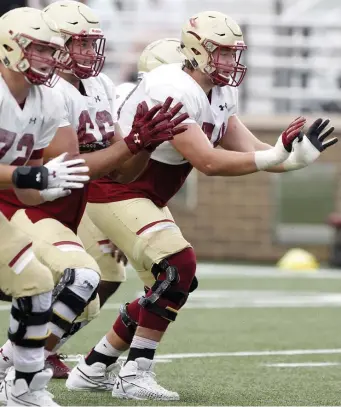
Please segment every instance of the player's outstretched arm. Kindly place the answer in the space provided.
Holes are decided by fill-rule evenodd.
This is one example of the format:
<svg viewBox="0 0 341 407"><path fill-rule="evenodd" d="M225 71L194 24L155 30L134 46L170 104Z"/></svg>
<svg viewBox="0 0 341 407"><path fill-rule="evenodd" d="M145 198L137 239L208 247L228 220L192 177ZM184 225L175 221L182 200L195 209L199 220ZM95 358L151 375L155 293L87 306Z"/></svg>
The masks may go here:
<svg viewBox="0 0 341 407"><path fill-rule="evenodd" d="M339 140L335 137L329 138L334 130L333 126L326 130L329 124L329 120L318 119L310 126L304 135L303 128L307 121L302 117L297 117L289 126L301 123L302 124L300 136L293 142L293 150L287 160L281 164L265 169L269 172L277 172L277 173L300 169L314 162L325 149L335 144ZM272 146L261 141L250 132L237 116L232 116L229 120L228 126L225 134L221 139L220 144L224 149L244 152L253 151L270 150Z"/></svg>
<svg viewBox="0 0 341 407"><path fill-rule="evenodd" d="M246 152L228 151L218 149L214 149L201 129L197 124L192 124L188 125L188 129L179 137L174 138L171 142L181 155L185 158L197 169L203 173L210 176L216 175L221 176L234 176L245 175L269 168L281 163L287 159L292 149L292 142L299 136L302 123L292 123L280 136L275 146L267 150Z"/></svg>

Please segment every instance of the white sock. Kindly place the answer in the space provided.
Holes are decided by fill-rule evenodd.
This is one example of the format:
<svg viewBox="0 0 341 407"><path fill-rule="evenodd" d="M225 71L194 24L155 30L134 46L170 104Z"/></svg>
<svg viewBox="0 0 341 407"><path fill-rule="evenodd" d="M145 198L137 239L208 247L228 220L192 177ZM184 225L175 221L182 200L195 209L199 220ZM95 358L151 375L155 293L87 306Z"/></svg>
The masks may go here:
<svg viewBox="0 0 341 407"><path fill-rule="evenodd" d="M153 349L153 350L157 349L159 342L149 339L137 336L138 335L135 335L130 346L130 348L147 349Z"/></svg>
<svg viewBox="0 0 341 407"><path fill-rule="evenodd" d="M13 346L11 341L9 340L7 340L4 345L0 348L0 365L4 364L8 365L12 365L13 363Z"/></svg>
<svg viewBox="0 0 341 407"><path fill-rule="evenodd" d="M107 339L105 335L97 344L94 349L97 352L103 354L107 356L114 357L119 357L123 352L124 351L118 350L111 345Z"/></svg>

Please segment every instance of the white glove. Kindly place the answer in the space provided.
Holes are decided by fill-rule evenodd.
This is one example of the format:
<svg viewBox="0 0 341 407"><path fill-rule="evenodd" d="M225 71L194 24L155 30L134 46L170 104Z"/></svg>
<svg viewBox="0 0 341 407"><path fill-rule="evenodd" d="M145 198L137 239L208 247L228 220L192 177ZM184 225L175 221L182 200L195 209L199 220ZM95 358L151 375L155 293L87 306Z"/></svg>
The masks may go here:
<svg viewBox="0 0 341 407"><path fill-rule="evenodd" d="M70 189L56 188L49 188L51 189L47 189L40 191L40 196L41 196L43 200L43 202L50 202L60 198L65 197L71 194L71 190Z"/></svg>
<svg viewBox="0 0 341 407"><path fill-rule="evenodd" d="M258 170L264 170L272 167L281 163L287 159L289 155L292 150L292 146L295 139L299 136L302 128L307 120L303 117L299 117L295 119L281 135L278 140L275 146L267 150L257 151L255 153L255 163Z"/></svg>
<svg viewBox="0 0 341 407"><path fill-rule="evenodd" d="M53 188L59 188L74 189L83 188L85 183L89 181L90 177L87 175L78 175L81 173L88 173L90 169L86 166L78 167L73 166L86 163L84 159L77 159L64 161L65 157L68 153L64 153L59 156L53 159L44 165L48 170L48 189Z"/></svg>
<svg viewBox="0 0 341 407"><path fill-rule="evenodd" d="M293 144L293 151L283 165L286 171L296 170L307 166L315 161L325 149L335 144L339 140L335 137L327 140L325 139L334 131L334 127L329 128L328 130L322 133L324 129L328 126L330 120L317 119L309 128L306 135L302 134Z"/></svg>
<svg viewBox="0 0 341 407"><path fill-rule="evenodd" d="M320 151L315 148L310 142L308 138L304 134L301 140L302 141L296 140L293 145L293 150L289 157L283 164L285 171L290 171L299 169L303 168L312 163L320 156Z"/></svg>

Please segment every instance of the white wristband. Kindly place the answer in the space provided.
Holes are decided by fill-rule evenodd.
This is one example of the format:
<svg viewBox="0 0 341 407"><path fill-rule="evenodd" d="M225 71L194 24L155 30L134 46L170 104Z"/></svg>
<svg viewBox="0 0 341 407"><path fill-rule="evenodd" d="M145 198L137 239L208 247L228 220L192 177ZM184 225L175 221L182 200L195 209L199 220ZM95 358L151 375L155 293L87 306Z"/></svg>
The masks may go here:
<svg viewBox="0 0 341 407"><path fill-rule="evenodd" d="M267 169L279 164L286 160L289 156L290 153L284 148L282 140L282 136L280 136L275 146L267 150L257 151L254 153L256 166L259 171Z"/></svg>

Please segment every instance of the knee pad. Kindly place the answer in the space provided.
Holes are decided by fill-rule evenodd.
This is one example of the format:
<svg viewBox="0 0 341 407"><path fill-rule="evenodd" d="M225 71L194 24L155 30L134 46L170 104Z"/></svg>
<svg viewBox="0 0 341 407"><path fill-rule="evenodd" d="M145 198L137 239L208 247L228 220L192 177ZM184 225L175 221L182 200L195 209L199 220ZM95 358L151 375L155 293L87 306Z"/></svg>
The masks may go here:
<svg viewBox="0 0 341 407"><path fill-rule="evenodd" d="M66 332L69 332L76 317L82 314L87 305L96 298L98 286L100 281L100 277L97 272L91 269L83 268L79 268L75 269L67 269L65 270L61 279L53 291L53 304L59 302L63 304L72 311L71 312L77 316L71 320L57 312L54 308L53 311L51 322Z"/></svg>
<svg viewBox="0 0 341 407"><path fill-rule="evenodd" d="M45 346L45 342L50 333L47 330L47 325L51 317L51 292L29 297L24 297L13 300L11 311L10 327L8 333L8 337L15 345L27 348L40 348Z"/></svg>
<svg viewBox="0 0 341 407"><path fill-rule="evenodd" d="M181 252L161 261L153 266L152 271L156 281L145 296L140 299L139 303L142 307L155 314L171 322L175 321L177 315L177 311L184 305L187 300L189 293L195 290L198 285L195 277L196 263L195 255L192 248L187 248ZM172 306L168 305L167 302L171 302Z"/></svg>

